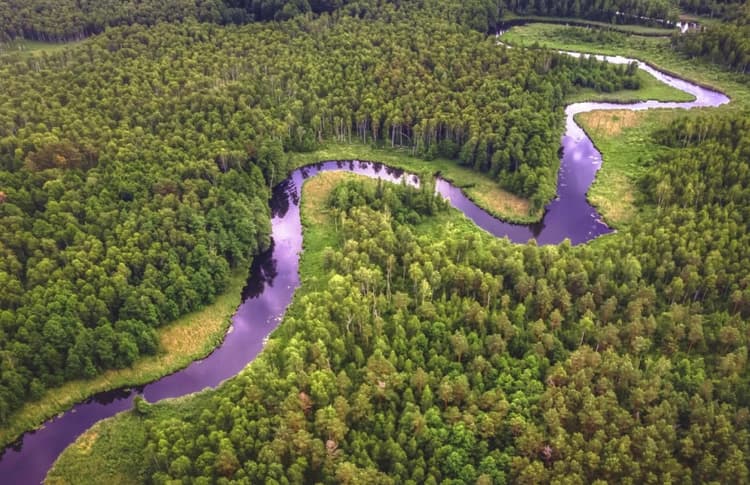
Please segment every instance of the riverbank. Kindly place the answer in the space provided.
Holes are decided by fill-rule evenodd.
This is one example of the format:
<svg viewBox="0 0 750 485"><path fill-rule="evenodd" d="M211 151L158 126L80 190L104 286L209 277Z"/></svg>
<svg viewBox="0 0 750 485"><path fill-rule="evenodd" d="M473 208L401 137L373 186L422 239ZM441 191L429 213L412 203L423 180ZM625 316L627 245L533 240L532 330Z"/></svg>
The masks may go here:
<svg viewBox="0 0 750 485"><path fill-rule="evenodd" d="M248 268L234 272L227 290L218 296L214 302L200 310L190 313L163 327L158 329L159 351L157 355L141 358L130 368L110 370L92 379L71 381L60 387L48 390L40 400L29 403L11 417L10 425L0 429L0 443L4 447L18 439L23 433L40 427L44 422L99 393L146 384L182 369L194 361L206 357L219 345L231 323L231 318L241 301L241 294L248 277Z"/></svg>
<svg viewBox="0 0 750 485"><path fill-rule="evenodd" d="M523 16L512 13L506 13L502 20L501 24L519 24L528 22L553 24L569 26L575 26L599 28L616 32L646 36L659 37L668 37L676 31L676 27L654 27L637 24L614 24L607 22L567 17L535 16Z"/></svg>
<svg viewBox="0 0 750 485"><path fill-rule="evenodd" d="M329 160L372 160L417 174L424 172L431 174L440 173L441 177L461 189L475 203L499 219L510 222L524 224L538 222L543 215L543 210L530 214L530 201L502 189L497 182L484 174L459 165L458 162L442 158L437 158L429 161L412 156L410 148L381 149L360 143L345 144L339 143L332 143L316 151L305 153L292 153L290 166L294 168Z"/></svg>

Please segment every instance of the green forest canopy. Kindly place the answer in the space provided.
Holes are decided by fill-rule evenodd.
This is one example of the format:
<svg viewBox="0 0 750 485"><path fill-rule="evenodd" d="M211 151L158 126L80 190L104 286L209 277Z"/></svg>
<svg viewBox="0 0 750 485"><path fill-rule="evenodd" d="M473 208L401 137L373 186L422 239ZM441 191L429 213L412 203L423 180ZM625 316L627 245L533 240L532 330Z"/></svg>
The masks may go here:
<svg viewBox="0 0 750 485"><path fill-rule="evenodd" d="M750 265L742 250L749 245L750 191L750 127L746 116L680 120L658 133L661 144L683 148L661 159L640 182L643 193L656 209L654 217L600 243L575 247L518 245L454 227L419 232L410 224L447 209L426 197L432 192L365 182L348 182L333 189L328 204L338 222L337 245L324 253L328 282L295 298L283 322L259 358L243 372L177 415L153 413L144 402L137 409L139 436L135 475L149 477L152 483L246 481L252 483L547 483L553 481L580 483L747 483L750 454L750 383L747 370L748 319L750 315Z"/></svg>
<svg viewBox="0 0 750 485"><path fill-rule="evenodd" d="M0 176L2 232L0 236L0 352L0 423L5 423L23 403L66 381L129 365L139 356L157 351L154 329L212 300L226 286L231 268L243 264L269 245L269 188L287 176L285 150L308 150L324 139L403 144L426 157L444 154L487 174L511 191L530 198L536 210L554 195L564 95L576 85L608 90L637 86L632 67L615 67L547 52L526 53L497 46L492 40L430 15L402 16L391 9L389 22L340 18L300 19L286 23L223 27L192 22L115 28L76 47L50 55L8 58L0 67Z"/></svg>
<svg viewBox="0 0 750 485"><path fill-rule="evenodd" d="M298 15L328 13L338 10L360 17L378 17L380 2L364 0L160 0L8 0L0 4L0 39L22 37L29 39L57 41L82 38L103 31L106 27L135 24L152 25L158 22L171 22L191 19L222 24L240 24L254 21L285 20ZM617 23L652 23L657 19L677 20L677 0L562 0L545 2L526 0L471 0L460 2L448 0L416 0L408 1L383 2L402 9L430 11L450 17L483 32L490 30L507 11L525 15L536 15L581 18Z"/></svg>

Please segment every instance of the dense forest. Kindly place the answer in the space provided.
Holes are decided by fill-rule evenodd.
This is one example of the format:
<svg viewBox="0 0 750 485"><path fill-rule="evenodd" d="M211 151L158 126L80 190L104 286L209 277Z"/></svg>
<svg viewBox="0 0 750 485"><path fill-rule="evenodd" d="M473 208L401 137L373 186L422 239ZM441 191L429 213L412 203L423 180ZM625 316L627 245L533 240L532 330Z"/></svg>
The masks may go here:
<svg viewBox="0 0 750 485"><path fill-rule="evenodd" d="M696 14L727 19L732 19L739 15L747 0L680 0L679 5L684 11Z"/></svg>
<svg viewBox="0 0 750 485"><path fill-rule="evenodd" d="M750 4L745 4L742 8L737 10L737 14L731 21L718 24L711 24L697 31L673 37L673 44L678 50L691 57L699 57L741 73L750 73Z"/></svg>
<svg viewBox="0 0 750 485"><path fill-rule="evenodd" d="M294 301L283 323L258 360L181 418L154 419L146 402L136 406L149 433L141 465L154 483L211 483L225 479L262 483L548 483L551 479L565 483L747 483L750 478L750 384L747 373L747 346L750 312L750 265L742 250L750 246L750 137L746 116L681 120L662 130L657 138L667 146L681 147L658 161L640 183L655 216L602 243L577 247L520 245L454 230L442 231L440 239L414 232L410 223L445 209L411 188L352 181L333 190L329 203L339 222L338 245L326 252L327 284Z"/></svg>
<svg viewBox="0 0 750 485"><path fill-rule="evenodd" d="M486 173L508 189L531 199L536 211L554 195L564 95L576 85L608 90L638 86L631 66L615 67L547 52L525 53L498 46L490 39L429 15L400 17L391 9L390 22L365 22L350 17L302 19L285 23L226 27L191 22L115 28L78 46L53 55L9 57L0 66L0 216L4 229L0 235L0 353L0 424L5 423L16 408L69 379L93 376L108 368L128 366L140 355L156 352L153 329L212 300L225 287L232 267L242 266L269 245L269 189L287 175L286 150L308 150L324 139L408 146L427 158L441 154Z"/></svg>
<svg viewBox="0 0 750 485"><path fill-rule="evenodd" d="M525 15L539 15L584 18L616 23L652 23L657 19L676 20L677 8L675 0L564 0L543 2L526 0L472 0L461 2L446 0L423 0L384 2L376 2L368 0L166 0L9 0L0 4L0 39L21 37L38 40L58 41L82 38L103 31L106 27L135 24L152 25L158 22L172 22L190 19L221 24L240 24L253 21L282 20L305 14L318 14L337 10L359 17L375 17L381 3L389 3L396 8L411 10L428 10L443 16L452 18L483 32L490 30L507 11Z"/></svg>
<svg viewBox="0 0 750 485"><path fill-rule="evenodd" d="M644 169L634 189L648 217L636 218L616 234L582 246L516 244L461 225L424 228L451 211L425 173L420 188L355 180L333 187L326 202L333 245L322 252L322 280L303 287L260 356L241 373L168 418L137 397L133 412L146 431L134 474L154 483L610 483L750 483L750 377L747 370L750 324L750 113L738 109L677 118L652 135L661 155ZM424 159L447 158L482 173L538 210L555 196L565 96L582 87L605 92L639 87L635 65L614 66L540 49L507 48L484 34L505 14L573 16L619 23L674 19L678 0L454 1L156 0L12 0L0 3L2 36L56 41L93 37L53 53L2 55L0 63L0 426L8 425L17 410L62 383L131 365L139 356L157 353L156 329L208 303L226 288L233 269L244 268L271 244L269 194L293 167L289 154L340 142L403 148ZM725 17L728 22L673 39L677 49L745 73L750 66L748 14L733 2L690 2L691 11Z"/></svg>

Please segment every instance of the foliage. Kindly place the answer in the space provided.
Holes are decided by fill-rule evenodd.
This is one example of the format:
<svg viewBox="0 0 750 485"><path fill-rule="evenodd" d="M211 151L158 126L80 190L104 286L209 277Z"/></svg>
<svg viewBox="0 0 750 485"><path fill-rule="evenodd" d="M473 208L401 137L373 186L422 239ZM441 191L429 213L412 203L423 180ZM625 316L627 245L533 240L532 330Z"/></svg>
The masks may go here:
<svg viewBox="0 0 750 485"><path fill-rule="evenodd" d="M78 39L102 32L108 27L134 24L151 25L161 22L178 22L192 20L222 24L240 24L255 21L284 20L303 15L337 12L358 17L373 16L382 17L381 7L411 10L429 9L444 18L450 18L479 32L489 32L496 26L506 12L514 12L518 14L575 18L583 18L617 24L645 24L662 25L664 20L673 21L678 17L674 0L570 0L551 2L524 0L471 0L459 2L452 0L413 0L382 2L367 0L311 0L170 0L166 1L150 0L10 0L0 4L0 40L21 37L34 40L55 41Z"/></svg>
<svg viewBox="0 0 750 485"><path fill-rule="evenodd" d="M610 91L634 83L631 71L587 60L580 61L551 53L514 53L460 27L424 14L415 16L394 12L391 23L327 18L234 27L189 23L113 29L70 50L36 57L10 58L0 66L0 187L5 197L0 209L4 230L0 236L0 286L2 373L0 380L0 424L24 403L69 380L97 375L105 369L130 366L139 356L157 351L154 328L209 302L226 287L231 266L244 265L269 243L268 189L287 174L286 150L307 150L326 138L406 145L419 153L456 155L463 164L488 173L511 191L530 198L535 212L554 195L563 95L576 84Z"/></svg>
<svg viewBox="0 0 750 485"><path fill-rule="evenodd" d="M418 234L393 216L408 194L378 200L360 183L348 183L330 198L342 198L337 247L325 252L328 284L297 298L263 354L243 372L177 418L143 420L147 435L146 454L155 460L143 464L154 482L227 479L255 482L476 482L618 481L743 482L748 479L750 383L747 372L747 324L750 313L749 264L740 249L750 243L748 231L750 177L747 132L736 143L719 133L657 166L641 187L658 208L655 217L593 246L519 246L484 235L445 230L440 237ZM704 173L722 170L730 158L729 172L703 188L696 185ZM737 181L729 199L723 187L728 179ZM664 189L662 180L672 180L671 190ZM711 158L719 143L725 150ZM679 138L679 124L671 136Z"/></svg>
<svg viewBox="0 0 750 485"><path fill-rule="evenodd" d="M746 0L680 0L679 5L684 11L702 15L707 15L711 17L718 17L731 19L737 16L742 11L742 6L746 4Z"/></svg>
<svg viewBox="0 0 750 485"><path fill-rule="evenodd" d="M750 4L743 7L742 13L735 21L709 25L698 31L692 31L682 35L675 35L672 40L673 46L690 57L700 57L712 62L744 74L750 73Z"/></svg>

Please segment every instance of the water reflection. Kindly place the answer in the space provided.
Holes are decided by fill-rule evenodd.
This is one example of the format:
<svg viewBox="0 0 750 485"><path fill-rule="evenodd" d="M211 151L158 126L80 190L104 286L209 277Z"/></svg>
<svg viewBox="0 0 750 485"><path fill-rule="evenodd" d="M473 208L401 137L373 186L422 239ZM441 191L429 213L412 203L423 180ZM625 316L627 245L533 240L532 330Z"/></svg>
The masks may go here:
<svg viewBox="0 0 750 485"><path fill-rule="evenodd" d="M273 258L275 241L272 239L269 249L254 258L250 270L249 276L246 284L242 291L242 303L251 298L255 298L261 294L267 286L273 286L273 281L278 275L276 258Z"/></svg>

